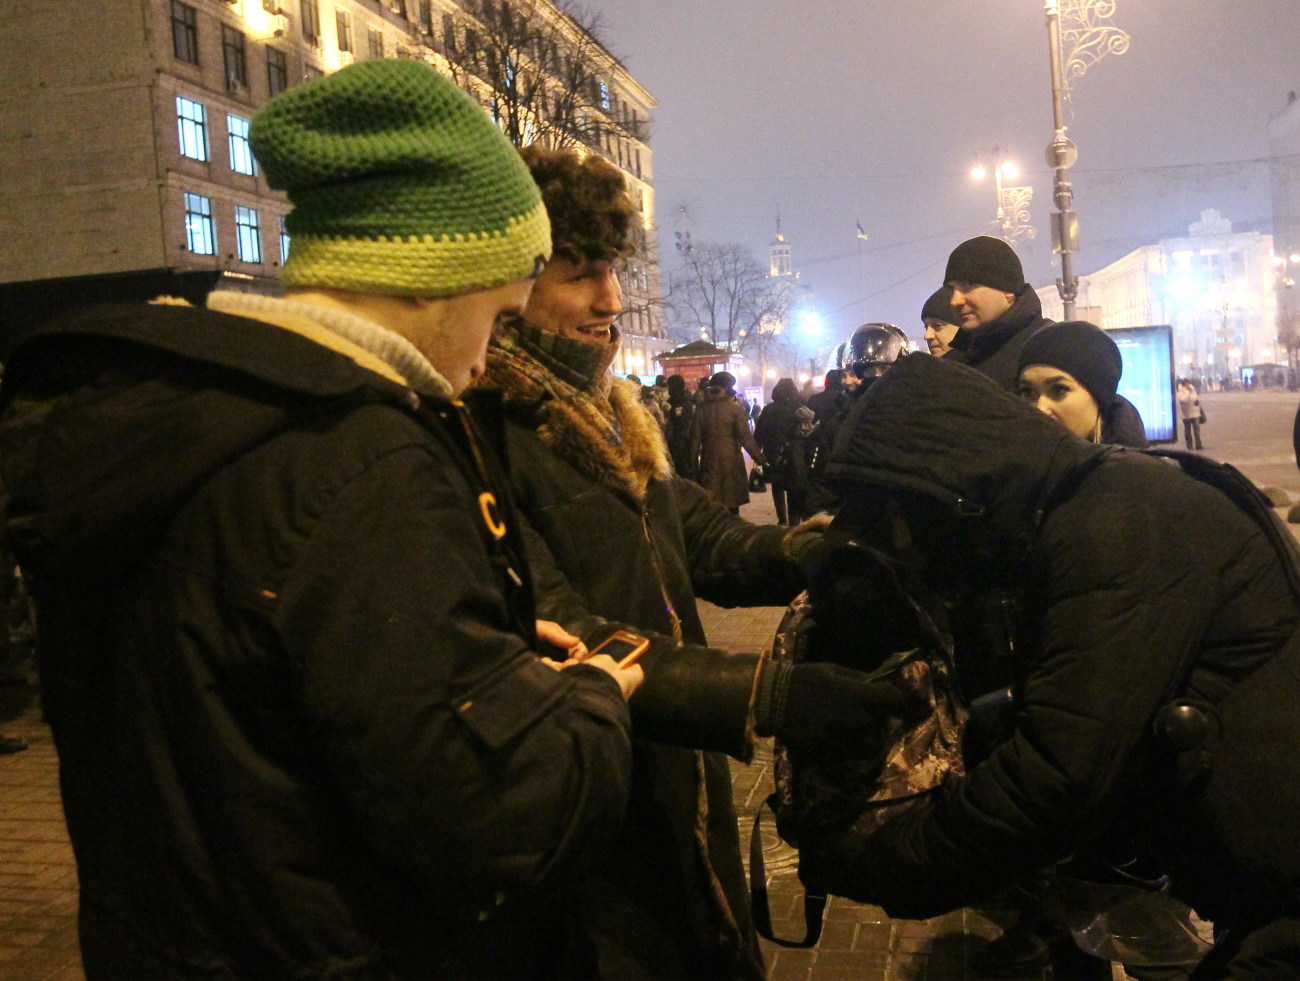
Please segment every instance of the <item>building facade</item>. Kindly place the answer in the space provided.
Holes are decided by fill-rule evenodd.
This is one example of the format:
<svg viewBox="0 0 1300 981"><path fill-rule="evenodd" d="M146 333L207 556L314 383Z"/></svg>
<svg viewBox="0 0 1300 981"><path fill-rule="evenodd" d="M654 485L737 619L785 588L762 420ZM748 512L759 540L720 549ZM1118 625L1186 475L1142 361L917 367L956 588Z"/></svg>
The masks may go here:
<svg viewBox="0 0 1300 981"><path fill-rule="evenodd" d="M469 44L486 43L488 30L474 19L481 0L116 0L74 5L58 0L28 0L9 12L0 48L7 84L0 93L0 167L7 191L0 199L0 288L48 283L123 282L160 273L200 274L273 292L291 243L283 228L288 202L267 186L247 143L249 122L262 102L292 85L366 58L401 57L423 60L457 80L492 112L495 98L481 79L455 67ZM599 43L545 0L512 0L553 25L551 57L565 65L564 38L572 37L583 62L577 76L592 83L575 111L592 124L577 149L602 154L622 170L641 212L643 248L623 273L627 311L622 325L631 349L650 348L662 337L651 151L643 136L654 99Z"/></svg>
<svg viewBox="0 0 1300 981"><path fill-rule="evenodd" d="M1274 289L1277 307L1279 345L1287 351L1288 361L1295 368L1300 350L1300 292L1295 285L1300 275L1300 100L1292 90L1282 111L1270 121L1268 129L1270 158L1274 245Z"/></svg>
<svg viewBox="0 0 1300 981"><path fill-rule="evenodd" d="M1141 247L1092 274L1080 276L1076 316L1107 328L1168 324L1173 326L1175 364L1179 374L1240 382L1243 368L1266 364L1286 363L1286 352L1277 345L1278 306L1275 288L1273 235L1233 231L1231 222L1211 208L1188 227L1188 234ZM1037 290L1047 317L1060 320L1063 306L1055 286Z"/></svg>

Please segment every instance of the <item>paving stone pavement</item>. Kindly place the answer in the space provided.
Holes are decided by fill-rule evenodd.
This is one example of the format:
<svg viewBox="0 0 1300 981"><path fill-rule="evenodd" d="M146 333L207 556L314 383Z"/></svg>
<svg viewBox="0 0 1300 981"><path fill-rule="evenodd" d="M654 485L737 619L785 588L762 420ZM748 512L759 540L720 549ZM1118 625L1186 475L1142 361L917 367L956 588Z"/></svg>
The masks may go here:
<svg viewBox="0 0 1300 981"><path fill-rule="evenodd" d="M79 981L83 978L76 929L77 881L72 850L67 838L58 788L58 765L52 738L34 707L1 727L5 736L25 738L30 748L17 754L0 756L0 981Z"/></svg>

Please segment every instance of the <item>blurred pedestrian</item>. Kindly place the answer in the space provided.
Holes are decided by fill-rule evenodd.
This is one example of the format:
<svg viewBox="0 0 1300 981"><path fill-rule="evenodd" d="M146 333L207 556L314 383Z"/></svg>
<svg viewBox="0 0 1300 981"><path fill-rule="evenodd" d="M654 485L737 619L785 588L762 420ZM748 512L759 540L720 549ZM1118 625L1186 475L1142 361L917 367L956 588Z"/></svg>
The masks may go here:
<svg viewBox="0 0 1300 981"><path fill-rule="evenodd" d="M696 403L687 390L685 379L679 375L672 375L667 379L668 405L665 415L665 437L675 471L686 479L695 480L697 476L697 462L691 458L690 433L696 407Z"/></svg>
<svg viewBox="0 0 1300 981"><path fill-rule="evenodd" d="M1195 385L1188 379L1179 379L1176 397L1184 430L1185 444L1188 450L1204 450L1201 435L1201 424L1206 420Z"/></svg>
<svg viewBox="0 0 1300 981"><path fill-rule="evenodd" d="M741 506L749 501L748 482L742 451L748 452L755 464L761 467L765 461L761 450L751 432L746 412L739 403L734 390L735 378L730 372L723 371L713 374L705 388L705 399L696 409L691 438L692 457L697 460L701 483L713 498L734 514L738 514Z"/></svg>
<svg viewBox="0 0 1300 981"><path fill-rule="evenodd" d="M813 412L800 401L798 390L792 378L780 378L772 390L772 401L762 409L754 429L754 436L767 462L764 473L771 491L778 525L797 525L808 517L806 501L809 488L808 463L808 439L813 429Z"/></svg>

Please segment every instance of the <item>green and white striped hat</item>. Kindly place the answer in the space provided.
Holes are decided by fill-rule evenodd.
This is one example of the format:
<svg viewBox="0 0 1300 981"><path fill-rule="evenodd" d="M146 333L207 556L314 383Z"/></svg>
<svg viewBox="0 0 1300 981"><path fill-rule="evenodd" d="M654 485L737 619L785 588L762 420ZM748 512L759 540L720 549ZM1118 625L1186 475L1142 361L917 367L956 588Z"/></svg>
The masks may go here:
<svg viewBox="0 0 1300 981"><path fill-rule="evenodd" d="M328 287L392 295L449 297L536 276L551 253L550 226L539 191L515 149L472 98L431 67L412 60L374 58L297 86L271 99L253 119L250 140L270 186L285 191L294 207L286 222L292 245L281 275L285 285Z"/></svg>

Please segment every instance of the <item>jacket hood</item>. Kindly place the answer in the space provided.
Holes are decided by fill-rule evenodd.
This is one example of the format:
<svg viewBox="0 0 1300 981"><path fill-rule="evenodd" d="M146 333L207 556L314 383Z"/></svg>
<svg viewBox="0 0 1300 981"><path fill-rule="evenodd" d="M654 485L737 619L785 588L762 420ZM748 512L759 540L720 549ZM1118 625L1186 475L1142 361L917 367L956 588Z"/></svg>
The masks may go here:
<svg viewBox="0 0 1300 981"><path fill-rule="evenodd" d="M0 475L7 498L6 526L23 561L36 572L55 568L82 578L119 576L132 567L137 556L160 535L177 508L222 465L289 426L365 399L410 405L410 390L303 336L263 322L190 307L124 304L85 310L46 326L18 349L7 364L0 394Z"/></svg>
<svg viewBox="0 0 1300 981"><path fill-rule="evenodd" d="M1062 496L1110 450L1076 438L1059 423L999 388L994 382L972 368L916 352L901 359L857 399L836 436L825 478L850 500L883 492L922 497L953 517L981 530L980 538L1003 558L1019 558L1029 542L1042 512Z"/></svg>

